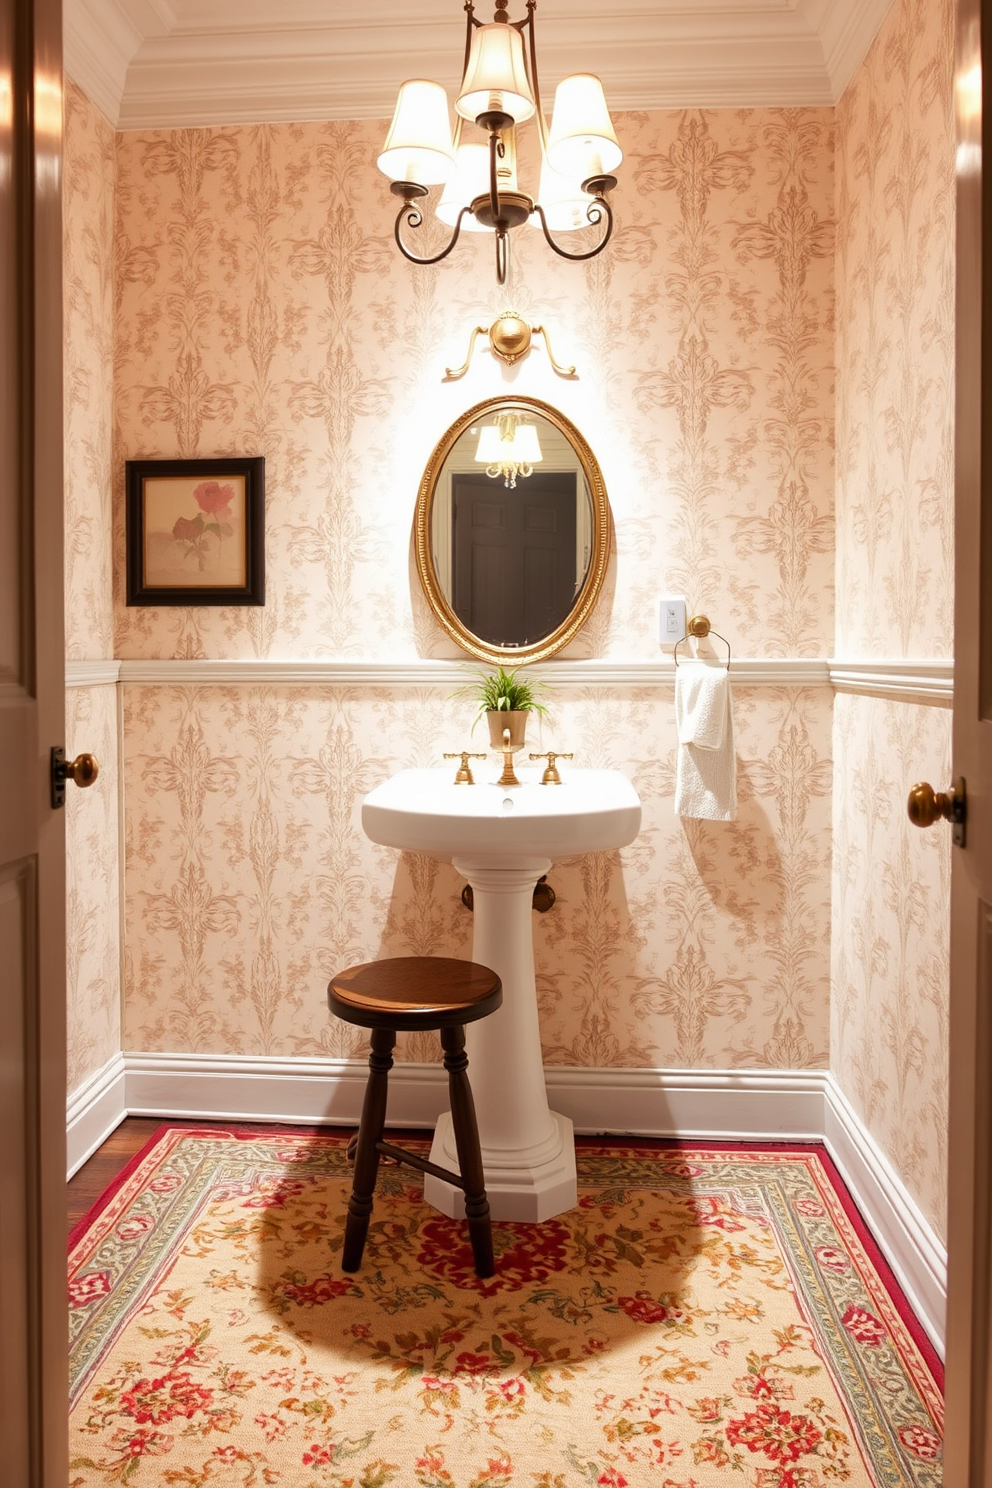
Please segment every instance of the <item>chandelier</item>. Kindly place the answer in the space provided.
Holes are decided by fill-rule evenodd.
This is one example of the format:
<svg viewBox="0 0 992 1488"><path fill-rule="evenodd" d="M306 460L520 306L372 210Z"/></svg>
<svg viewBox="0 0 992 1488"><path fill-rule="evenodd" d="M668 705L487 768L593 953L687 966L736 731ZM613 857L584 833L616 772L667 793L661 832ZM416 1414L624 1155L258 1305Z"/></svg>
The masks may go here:
<svg viewBox="0 0 992 1488"><path fill-rule="evenodd" d="M523 423L519 415L510 411L496 415L493 425L483 426L474 460L486 464L486 475L494 480L503 477L505 488L515 488L518 478L528 478L533 472L533 465L542 461L543 457L535 425Z"/></svg>
<svg viewBox="0 0 992 1488"><path fill-rule="evenodd" d="M392 180L391 191L403 200L393 229L397 247L411 263L434 264L449 256L463 230L495 234L497 282L504 285L509 268L510 230L527 222L540 229L553 252L574 262L589 259L601 252L613 233L613 215L607 194L618 182L612 173L623 160L599 78L586 72L569 76L557 86L550 131L542 111L538 79L534 18L537 0L526 0L526 19L514 23L498 0L493 23L485 24L475 18L473 0L466 0L466 40L462 82L455 104L455 131L450 130L447 96L440 85L420 78L403 82L378 167ZM425 219L419 203L434 185L444 185L435 215L454 230L446 246L435 254L418 255L404 239L404 229L418 229ZM535 118L543 160L537 201L519 188L516 161L516 126ZM598 227L599 241L586 251L569 252L551 234ZM485 134L485 141L461 138L472 123Z"/></svg>

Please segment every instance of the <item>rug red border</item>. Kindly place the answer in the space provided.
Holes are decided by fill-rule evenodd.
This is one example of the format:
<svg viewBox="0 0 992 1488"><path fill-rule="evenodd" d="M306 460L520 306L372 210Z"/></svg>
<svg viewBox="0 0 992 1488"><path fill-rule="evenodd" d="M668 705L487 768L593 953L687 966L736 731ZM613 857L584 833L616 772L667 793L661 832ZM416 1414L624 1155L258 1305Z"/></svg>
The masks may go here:
<svg viewBox="0 0 992 1488"><path fill-rule="evenodd" d="M633 1151L774 1152L815 1155L821 1163L841 1205L880 1280L919 1351L941 1395L944 1391L944 1365L928 1334L910 1306L897 1279L823 1143L794 1141L764 1141L696 1140L681 1138L624 1137L616 1134L575 1136L579 1147L610 1147ZM282 1123L211 1123L165 1120L155 1129L141 1148L132 1156L95 1203L74 1225L67 1240L70 1252L140 1164L169 1131L216 1136L224 1133L237 1140L249 1140L260 1135L342 1136L357 1129L353 1126ZM431 1129L395 1129L390 1133L401 1138L429 1138Z"/></svg>

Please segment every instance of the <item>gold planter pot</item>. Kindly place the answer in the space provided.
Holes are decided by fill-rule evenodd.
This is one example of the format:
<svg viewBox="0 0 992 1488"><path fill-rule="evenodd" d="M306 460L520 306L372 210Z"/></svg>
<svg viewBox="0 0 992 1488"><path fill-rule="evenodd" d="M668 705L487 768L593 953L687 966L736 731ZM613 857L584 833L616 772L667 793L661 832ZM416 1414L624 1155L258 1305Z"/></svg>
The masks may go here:
<svg viewBox="0 0 992 1488"><path fill-rule="evenodd" d="M486 715L488 722L491 745L493 749L500 750L508 747L513 750L518 750L524 748L527 717L530 710L487 710ZM503 736L506 729L510 731L509 745L507 747Z"/></svg>

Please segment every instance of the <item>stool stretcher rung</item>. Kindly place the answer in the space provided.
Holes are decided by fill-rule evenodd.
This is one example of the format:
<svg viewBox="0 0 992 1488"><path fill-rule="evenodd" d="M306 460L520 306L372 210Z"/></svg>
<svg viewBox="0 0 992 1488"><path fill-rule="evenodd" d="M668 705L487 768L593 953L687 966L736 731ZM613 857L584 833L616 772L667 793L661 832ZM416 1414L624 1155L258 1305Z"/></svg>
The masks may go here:
<svg viewBox="0 0 992 1488"><path fill-rule="evenodd" d="M399 1162L431 1175L464 1191L466 1187L465 1180L458 1174L439 1166L420 1156L380 1139L376 1144L376 1149L381 1155L390 1157Z"/></svg>

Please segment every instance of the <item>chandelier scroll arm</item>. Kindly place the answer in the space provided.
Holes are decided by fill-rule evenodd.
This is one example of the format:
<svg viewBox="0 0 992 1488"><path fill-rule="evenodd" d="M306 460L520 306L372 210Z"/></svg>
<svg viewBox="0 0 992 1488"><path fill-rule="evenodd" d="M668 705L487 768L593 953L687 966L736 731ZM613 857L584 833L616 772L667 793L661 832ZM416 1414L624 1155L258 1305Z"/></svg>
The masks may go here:
<svg viewBox="0 0 992 1488"><path fill-rule="evenodd" d="M394 239L399 250L408 261L421 265L433 265L445 259L453 250L459 238L463 218L472 211L469 206L460 210L450 241L444 249L432 256L420 256L407 247L402 238L401 229L404 224L414 230L423 224L424 217L416 200L428 194L427 188L410 182L394 182L391 187L393 194L403 196L403 201L394 223Z"/></svg>
<svg viewBox="0 0 992 1488"><path fill-rule="evenodd" d="M597 194L587 207L586 214L590 226L598 226L605 220L605 230L599 242L587 252L572 253L560 247L551 235L544 212L540 204L535 203L533 211L538 215L545 240L555 253L564 259L576 262L588 260L598 255L605 247L611 238L614 227L614 214L606 196Z"/></svg>
<svg viewBox="0 0 992 1488"><path fill-rule="evenodd" d="M576 366L565 367L557 362L553 352L547 330L541 325L532 326L532 333L543 337L550 362L554 371L561 377L572 379L576 377Z"/></svg>
<svg viewBox="0 0 992 1488"><path fill-rule="evenodd" d="M466 374L470 365L476 341L479 335L487 334L487 327L477 325L472 331L467 354L464 364L457 368L445 368L445 381L458 380Z"/></svg>

